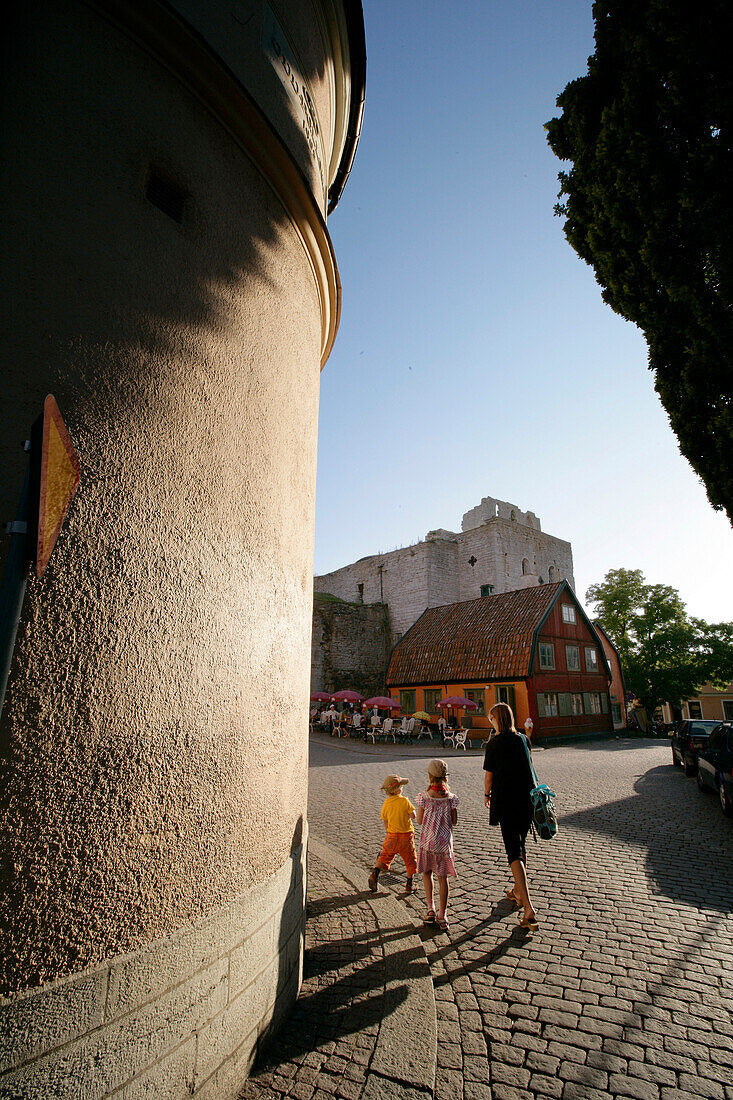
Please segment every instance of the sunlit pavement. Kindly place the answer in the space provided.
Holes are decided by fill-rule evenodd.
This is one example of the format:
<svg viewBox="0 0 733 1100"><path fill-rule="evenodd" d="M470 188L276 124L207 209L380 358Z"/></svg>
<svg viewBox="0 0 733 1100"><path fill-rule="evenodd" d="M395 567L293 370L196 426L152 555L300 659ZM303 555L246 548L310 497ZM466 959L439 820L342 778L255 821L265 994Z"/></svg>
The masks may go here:
<svg viewBox="0 0 733 1100"><path fill-rule="evenodd" d="M458 880L452 893L449 935L424 932L424 945L431 965L438 1016L438 1063L435 1095L441 1100L515 1100L526 1097L596 1100L610 1096L654 1100L698 1097L733 1100L733 824L724 818L715 796L705 796L672 765L667 741L615 741L537 751L536 763L540 778L556 790L561 832L553 842L528 842L531 891L542 924L531 938L516 929L517 916L502 899L509 881L499 831L488 826L480 757L450 755L450 784L461 800L456 838ZM424 746L422 759L397 747L376 754L351 744L311 742L310 833L364 867L364 883L382 842L380 782L388 772L410 776L406 793L412 797L426 785L426 763L437 749ZM403 878L385 876L383 883L399 895ZM420 893L408 902L417 916L425 910Z"/></svg>

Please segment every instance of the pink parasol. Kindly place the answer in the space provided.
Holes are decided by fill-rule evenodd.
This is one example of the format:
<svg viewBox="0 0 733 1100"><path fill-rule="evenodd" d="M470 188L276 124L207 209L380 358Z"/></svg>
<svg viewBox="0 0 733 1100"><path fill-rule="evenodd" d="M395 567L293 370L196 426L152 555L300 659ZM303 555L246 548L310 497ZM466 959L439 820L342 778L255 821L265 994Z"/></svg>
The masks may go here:
<svg viewBox="0 0 733 1100"><path fill-rule="evenodd" d="M359 693L353 690L347 689L342 689L331 696L331 699L335 701L347 701L345 702L355 703L363 701L364 697Z"/></svg>
<svg viewBox="0 0 733 1100"><path fill-rule="evenodd" d="M475 702L463 697L448 697L438 701L435 705L442 708L445 707L477 709L477 705Z"/></svg>
<svg viewBox="0 0 733 1100"><path fill-rule="evenodd" d="M329 701L331 698L330 694L324 692L315 692L310 695L310 700L313 701L323 701L321 702Z"/></svg>
<svg viewBox="0 0 733 1100"><path fill-rule="evenodd" d="M364 702L363 706L375 706L380 709L393 708L400 708L400 703L393 699L386 697L381 697L377 696L369 699Z"/></svg>

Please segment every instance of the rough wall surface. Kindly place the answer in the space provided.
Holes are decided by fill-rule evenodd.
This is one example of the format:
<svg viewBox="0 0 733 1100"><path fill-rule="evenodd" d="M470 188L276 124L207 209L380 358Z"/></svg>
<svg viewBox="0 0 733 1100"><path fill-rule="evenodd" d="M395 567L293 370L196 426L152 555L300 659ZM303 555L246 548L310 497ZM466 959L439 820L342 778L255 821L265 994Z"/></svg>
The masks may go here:
<svg viewBox="0 0 733 1100"><path fill-rule="evenodd" d="M109 960L104 966L26 993L21 998L0 1004L0 1095L22 1100L64 1096L71 1098L109 1096L220 1099L236 1095L262 1042L295 999L301 981L305 893L305 844L301 844L283 866L254 888L199 921L132 954Z"/></svg>
<svg viewBox="0 0 733 1100"><path fill-rule="evenodd" d="M3 987L12 990L56 978L158 937L241 894L288 858L306 806L306 722L320 329L319 307L307 256L264 181L212 118L128 39L84 6L50 6L17 66L10 110L16 151L9 182L16 218L9 254L26 257L12 272L3 466L21 480L15 440L49 391L57 396L82 462L82 482L69 519L44 578L30 581L3 721L3 740L11 765L4 827L15 873L4 898ZM187 184L192 216L180 226L146 201L139 176L159 159ZM98 110L88 111L89 88L100 89Z"/></svg>
<svg viewBox="0 0 733 1100"><path fill-rule="evenodd" d="M364 605L344 602L329 596L315 594L313 616L311 690L334 692L346 687L356 690L367 697L384 693L384 679L391 645L387 606L382 604Z"/></svg>
<svg viewBox="0 0 733 1100"><path fill-rule="evenodd" d="M479 597L483 585L491 584L495 593L515 590L528 584L549 583L566 578L574 588L572 552L571 544L541 531L539 519L532 512L522 513L513 506L485 497L480 505L463 516L463 531L456 533L441 529L429 533L425 541L384 554L366 557L343 568L315 578L315 591L332 594L351 602L361 597L368 604L383 600L388 604L393 641L406 632L426 608Z"/></svg>

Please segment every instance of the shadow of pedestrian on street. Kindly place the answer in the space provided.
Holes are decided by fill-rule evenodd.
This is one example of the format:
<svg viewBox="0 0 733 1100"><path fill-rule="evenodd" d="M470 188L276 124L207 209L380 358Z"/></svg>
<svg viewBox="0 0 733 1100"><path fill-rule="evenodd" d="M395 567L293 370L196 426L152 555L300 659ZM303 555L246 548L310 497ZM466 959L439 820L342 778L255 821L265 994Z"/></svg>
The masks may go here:
<svg viewBox="0 0 733 1100"><path fill-rule="evenodd" d="M678 772L671 764L652 768L636 780L633 796L560 817L560 828L578 828L593 834L606 835L646 850L646 867L649 877L659 893L676 901L726 912L733 908L733 886L730 870L733 853L733 823L724 818L712 799L706 800L695 784Z"/></svg>

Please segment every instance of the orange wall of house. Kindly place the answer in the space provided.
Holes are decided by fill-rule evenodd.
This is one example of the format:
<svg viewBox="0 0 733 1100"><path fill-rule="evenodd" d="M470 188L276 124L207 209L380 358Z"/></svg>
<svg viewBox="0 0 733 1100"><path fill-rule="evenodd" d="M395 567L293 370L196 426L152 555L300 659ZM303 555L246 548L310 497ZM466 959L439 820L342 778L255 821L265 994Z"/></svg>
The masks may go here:
<svg viewBox="0 0 733 1100"><path fill-rule="evenodd" d="M438 684L412 685L406 690L414 690L416 694L416 711L423 710L431 714L431 719L437 721L440 712L429 711L425 704L425 690L439 690L443 696L464 696L467 690L485 689L485 708L487 713L496 701L495 684L464 684L446 683ZM510 686L514 687L515 703L515 716L517 728L523 725L526 718L532 716L536 724L537 715L530 715L527 686L524 681L514 681L510 682L502 682L501 686ZM459 711L459 715L471 714L473 718L473 729L490 729L490 723L487 715L477 715L470 711ZM390 697L400 701L400 689L390 688Z"/></svg>

